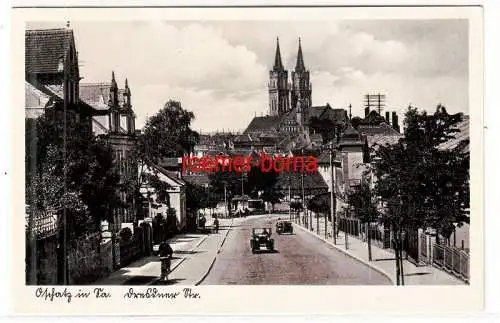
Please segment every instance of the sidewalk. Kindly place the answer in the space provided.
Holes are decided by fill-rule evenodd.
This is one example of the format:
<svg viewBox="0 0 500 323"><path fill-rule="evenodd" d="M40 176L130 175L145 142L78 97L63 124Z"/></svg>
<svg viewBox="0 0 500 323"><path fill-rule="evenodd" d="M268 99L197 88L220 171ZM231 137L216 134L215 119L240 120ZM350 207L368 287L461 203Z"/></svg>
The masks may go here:
<svg viewBox="0 0 500 323"><path fill-rule="evenodd" d="M169 275L169 281L165 283L168 285L177 283L185 285L199 285L208 274L215 261L216 257L223 245L234 221L231 219L219 219L219 232L211 234L191 252L184 262L180 264L178 268ZM155 284L166 284L162 282L155 282Z"/></svg>
<svg viewBox="0 0 500 323"><path fill-rule="evenodd" d="M174 252L168 284L172 284L179 283L189 285L193 285L200 281L207 272L215 258L218 251L226 237L232 223L231 219L220 219L220 229L218 234L180 234L168 240ZM158 256L149 256L136 261L114 272L109 276L102 279L94 283L94 285L145 285L156 284L161 272L161 263Z"/></svg>
<svg viewBox="0 0 500 323"><path fill-rule="evenodd" d="M378 247L372 244L372 262L368 261L368 252L367 243L360 240L352 236L348 235L347 251L345 248L345 237L344 232L340 231L335 246L332 239L328 233L331 233L331 223L328 223L327 232L327 239L325 239L325 218L319 218L319 235L316 234L317 228L317 222L315 217L313 216L312 226L314 231L310 231L294 221L294 226L315 236L319 239L331 245L337 249L360 261L384 274L392 280L395 285L396 279L396 271L395 258L394 254L387 250ZM405 285L466 285L461 280L441 270L430 265L418 267L405 259L403 262L404 274L404 281Z"/></svg>

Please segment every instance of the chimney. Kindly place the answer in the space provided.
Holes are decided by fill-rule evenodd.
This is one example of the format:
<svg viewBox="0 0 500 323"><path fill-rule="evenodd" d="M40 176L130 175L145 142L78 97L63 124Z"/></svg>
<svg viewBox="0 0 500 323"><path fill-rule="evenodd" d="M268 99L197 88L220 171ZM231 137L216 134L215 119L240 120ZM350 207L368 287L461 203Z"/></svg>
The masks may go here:
<svg viewBox="0 0 500 323"><path fill-rule="evenodd" d="M392 114L392 126L396 131L400 132L400 127L398 121L398 117L396 113L396 112L393 111Z"/></svg>
<svg viewBox="0 0 500 323"><path fill-rule="evenodd" d="M385 116L386 121L390 126L390 112L388 111L386 111Z"/></svg>
<svg viewBox="0 0 500 323"><path fill-rule="evenodd" d="M365 107L365 117L367 117L369 113L369 107L367 107L369 106Z"/></svg>

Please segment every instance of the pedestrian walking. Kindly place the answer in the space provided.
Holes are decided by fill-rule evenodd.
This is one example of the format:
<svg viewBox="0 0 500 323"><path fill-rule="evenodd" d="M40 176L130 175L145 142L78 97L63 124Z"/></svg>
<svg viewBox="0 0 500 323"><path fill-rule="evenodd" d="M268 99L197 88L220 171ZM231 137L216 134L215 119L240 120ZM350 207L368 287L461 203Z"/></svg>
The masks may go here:
<svg viewBox="0 0 500 323"><path fill-rule="evenodd" d="M216 218L215 217L213 224L214 225L214 229L215 233L218 233L219 227L219 220Z"/></svg>

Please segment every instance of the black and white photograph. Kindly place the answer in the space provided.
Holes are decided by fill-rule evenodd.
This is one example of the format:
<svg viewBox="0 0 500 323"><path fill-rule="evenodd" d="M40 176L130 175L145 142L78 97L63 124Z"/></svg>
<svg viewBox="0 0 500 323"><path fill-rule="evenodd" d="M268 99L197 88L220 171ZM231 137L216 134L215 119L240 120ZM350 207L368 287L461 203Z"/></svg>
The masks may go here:
<svg viewBox="0 0 500 323"><path fill-rule="evenodd" d="M113 19L109 9L98 20L61 14L45 20L40 16L24 22L24 104L25 108L24 241L25 287L36 287L35 297L48 299L48 286L90 288L122 287L131 293L142 286L155 291L181 290L192 298L200 297L196 288L236 285L247 286L368 286L441 286L467 288L479 277L473 269L478 242L474 227L482 216L473 205L471 183L482 185L470 156L482 156L480 137L471 142L474 123L480 127L482 106L471 89L480 65L474 60L470 18L464 15L443 18L429 14L411 20L396 16L371 17L368 13L363 20L333 15L331 19L293 18L300 8L279 19L262 8L247 19L211 17L211 9L200 9L209 19L196 15L184 19L160 18Z"/></svg>

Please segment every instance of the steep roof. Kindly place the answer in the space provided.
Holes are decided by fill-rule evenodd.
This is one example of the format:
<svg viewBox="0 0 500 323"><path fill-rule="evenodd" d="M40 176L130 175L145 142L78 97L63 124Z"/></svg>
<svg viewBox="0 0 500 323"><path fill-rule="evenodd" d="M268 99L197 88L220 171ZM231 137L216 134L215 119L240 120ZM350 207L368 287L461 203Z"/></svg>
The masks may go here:
<svg viewBox="0 0 500 323"><path fill-rule="evenodd" d="M334 122L332 123L346 123L348 119L347 112L346 110L342 109L326 109L322 116L322 118L328 119L332 121Z"/></svg>
<svg viewBox="0 0 500 323"><path fill-rule="evenodd" d="M347 128L342 134L341 136L339 145L342 146L357 145L361 145L364 143L361 134L356 130L349 124Z"/></svg>
<svg viewBox="0 0 500 323"><path fill-rule="evenodd" d="M291 189L296 190L301 189L301 172L283 172L278 175L276 187L286 188L290 185ZM305 190L314 189L323 189L328 190L328 186L321 175L317 172L304 174L304 186Z"/></svg>
<svg viewBox="0 0 500 323"><path fill-rule="evenodd" d="M362 124L357 127L358 131L365 136L366 136L368 145L370 147L377 145L381 145L394 144L398 142L402 135L385 122L382 122L377 125Z"/></svg>
<svg viewBox="0 0 500 323"><path fill-rule="evenodd" d="M74 47L74 38L73 31L69 29L45 29L41 30L26 30L25 35L25 69L27 73L42 74L59 73L59 62L61 58L65 58L66 54L72 45Z"/></svg>
<svg viewBox="0 0 500 323"><path fill-rule="evenodd" d="M210 183L210 180L207 173L201 172L200 173L192 174L186 174L182 175L183 180L188 183L195 186L204 187Z"/></svg>
<svg viewBox="0 0 500 323"><path fill-rule="evenodd" d="M347 112L345 109L333 108L328 104L324 106L314 106L310 108L309 113L310 118L327 119L331 121L336 124L346 123L348 119Z"/></svg>
<svg viewBox="0 0 500 323"><path fill-rule="evenodd" d="M264 116L262 117L254 117L248 126L244 133L259 132L268 130L271 128L277 127L280 121L280 118L275 116Z"/></svg>
<svg viewBox="0 0 500 323"><path fill-rule="evenodd" d="M175 183L182 186L186 184L186 182L181 178L179 178L179 176L177 172L167 170L162 167L158 165L154 165L154 169L155 168L161 173L167 177Z"/></svg>
<svg viewBox="0 0 500 323"><path fill-rule="evenodd" d="M397 136L401 136L401 134L385 122L382 122L376 125L364 124L360 124L357 128L358 131L363 134L369 136L378 135Z"/></svg>
<svg viewBox="0 0 500 323"><path fill-rule="evenodd" d="M438 149L443 150L449 150L454 149L459 146L463 146L459 149L463 152L469 152L469 144L470 146L469 139L469 117L465 115L463 120L457 124L457 128L460 132L455 133L454 138L447 141L438 146Z"/></svg>
<svg viewBox="0 0 500 323"><path fill-rule="evenodd" d="M80 83L79 88L79 93L80 99L93 107L98 110L109 110L108 103L111 83ZM124 104L124 89L118 89L118 98L120 106Z"/></svg>
<svg viewBox="0 0 500 323"><path fill-rule="evenodd" d="M25 106L28 107L45 107L51 98L51 96L37 88L30 83L25 81Z"/></svg>

